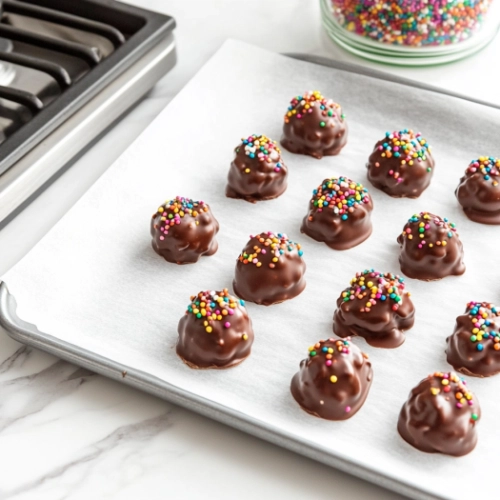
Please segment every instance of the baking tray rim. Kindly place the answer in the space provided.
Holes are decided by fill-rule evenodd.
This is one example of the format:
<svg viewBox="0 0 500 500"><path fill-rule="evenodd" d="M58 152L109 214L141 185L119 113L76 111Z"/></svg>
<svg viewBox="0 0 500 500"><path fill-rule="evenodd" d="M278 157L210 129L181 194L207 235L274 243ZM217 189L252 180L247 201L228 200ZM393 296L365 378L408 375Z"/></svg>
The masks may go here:
<svg viewBox="0 0 500 500"><path fill-rule="evenodd" d="M397 479L376 471L339 455L333 453L320 445L310 443L303 439L248 415L190 392L183 390L168 382L141 370L135 369L40 331L35 325L23 321L16 313L17 303L4 281L0 281L0 327L8 336L21 343L38 349L107 377L126 384L264 440L400 494L420 500L444 498L423 489L415 487ZM286 56L348 72L354 73L453 97L500 110L500 105L381 71L346 62L332 60L324 57L305 54L289 53Z"/></svg>

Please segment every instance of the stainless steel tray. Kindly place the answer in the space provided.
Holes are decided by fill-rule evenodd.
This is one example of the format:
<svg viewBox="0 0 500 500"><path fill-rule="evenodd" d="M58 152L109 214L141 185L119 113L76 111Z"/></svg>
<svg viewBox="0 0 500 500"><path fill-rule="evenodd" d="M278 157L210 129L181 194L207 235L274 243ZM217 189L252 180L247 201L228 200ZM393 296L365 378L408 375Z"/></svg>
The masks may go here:
<svg viewBox="0 0 500 500"><path fill-rule="evenodd" d="M430 492L427 488L411 485L398 479L393 473L391 477L332 451L332 449L309 441L276 425L254 418L246 413L185 390L145 371L136 369L130 366L76 345L61 338L40 331L35 325L26 322L19 318L16 312L17 305L5 282L0 282L0 325L8 335L20 342L48 352L68 361L150 393L167 400L268 441L385 487L410 497L422 499L433 498L445 498ZM294 57L337 69L346 72L354 73L436 93L444 94L460 100L467 100L486 107L500 109L497 105L481 102L443 90L361 67L308 56L294 55ZM419 380L408 380L408 389L415 384ZM463 304L459 304L457 314L461 311ZM313 187L317 180L309 180ZM300 357L293 361L298 365Z"/></svg>

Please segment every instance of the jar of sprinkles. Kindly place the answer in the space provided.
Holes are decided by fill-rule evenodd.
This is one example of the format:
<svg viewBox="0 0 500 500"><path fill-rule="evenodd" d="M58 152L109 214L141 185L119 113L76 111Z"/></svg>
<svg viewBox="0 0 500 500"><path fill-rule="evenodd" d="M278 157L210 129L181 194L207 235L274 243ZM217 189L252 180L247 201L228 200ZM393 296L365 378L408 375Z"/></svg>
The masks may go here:
<svg viewBox="0 0 500 500"><path fill-rule="evenodd" d="M493 14L493 0L321 0L324 25L331 37L344 48L358 55L374 60L398 64L398 59L407 59L413 55L423 56L422 65L444 63L470 55L484 46L498 32L498 16ZM397 59L391 61L391 56Z"/></svg>

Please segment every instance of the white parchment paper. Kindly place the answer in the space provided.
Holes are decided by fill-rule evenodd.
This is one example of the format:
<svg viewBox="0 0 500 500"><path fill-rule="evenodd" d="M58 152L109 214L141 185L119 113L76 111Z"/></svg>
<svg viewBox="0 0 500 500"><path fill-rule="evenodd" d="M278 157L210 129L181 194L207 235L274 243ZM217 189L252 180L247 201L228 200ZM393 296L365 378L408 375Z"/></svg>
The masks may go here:
<svg viewBox="0 0 500 500"><path fill-rule="evenodd" d="M478 425L479 444L472 454L461 458L424 454L410 447L397 435L397 415L411 388L430 372L450 369L444 356L445 339L468 300L499 302L497 247L500 229L472 223L463 215L453 192L469 161L480 155L499 155L500 112L456 99L290 59L230 40L108 171L27 256L3 278L19 304L18 315L45 332L165 380L181 388L233 408L358 463L432 493L451 498L495 498L500 441L496 418L500 413L500 376L485 380L471 379L469 385L481 403L483 416ZM372 349L361 338L354 341L370 355L374 369L374 383L364 407L348 422L330 422L311 417L298 408L289 391L290 380L313 342L330 336L335 300L357 270L372 268L399 273L397 237L408 217L421 210L431 211L455 221L464 244L467 269L465 276L429 283L407 280L417 310L415 327L408 332L406 344L395 350ZM256 336L252 356L236 369L218 371L189 370L175 355L176 327L192 295L203 289L231 288L235 261L248 236L264 230L282 231L303 244L308 283L304 294L279 306L265 307L248 304ZM437 164L431 187L417 200L395 200L372 188L374 235L354 249L339 253L300 234L299 228L312 190L327 176L344 175L367 185L365 163L376 141L387 131L409 127L421 131L431 144ZM254 204L224 198L226 175L240 137L259 132L280 140L283 115L292 96L316 88L342 104L350 126L349 141L340 156L317 159L282 152L289 169L289 189L280 199ZM208 202L221 225L218 253L189 267L167 264L150 248L149 219L161 202L178 194Z"/></svg>

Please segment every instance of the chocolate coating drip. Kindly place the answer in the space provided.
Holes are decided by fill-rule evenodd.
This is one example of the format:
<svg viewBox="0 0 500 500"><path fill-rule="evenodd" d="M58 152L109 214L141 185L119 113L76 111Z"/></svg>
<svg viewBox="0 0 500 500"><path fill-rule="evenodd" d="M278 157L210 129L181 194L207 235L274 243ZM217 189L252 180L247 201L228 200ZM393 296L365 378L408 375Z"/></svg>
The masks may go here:
<svg viewBox="0 0 500 500"><path fill-rule="evenodd" d="M463 261L463 247L454 224L443 218L428 212L423 212L412 216L406 224L397 240L401 249L399 259L401 270L407 277L428 281L437 280L452 275L462 275L465 271L465 265Z"/></svg>
<svg viewBox="0 0 500 500"><path fill-rule="evenodd" d="M325 156L338 154L347 142L348 128L340 105L329 99L325 99L318 90L297 96L292 99L284 118L283 134L281 140L281 145L292 153L309 155L319 159Z"/></svg>
<svg viewBox="0 0 500 500"><path fill-rule="evenodd" d="M365 401L372 383L373 371L367 355L361 352L357 346L353 344L348 339L340 340L331 338L327 340L321 340L309 349L309 356L300 362L300 371L294 375L291 384L291 391L294 398L303 410L317 417L330 420L345 420L353 416L361 408Z"/></svg>
<svg viewBox="0 0 500 500"><path fill-rule="evenodd" d="M235 157L231 165L228 175L228 183L226 187L226 196L232 198L239 198L251 202L276 198L283 194L287 187L287 178L288 170L281 157L281 151L276 142L262 135L254 135L244 139L235 149Z"/></svg>
<svg viewBox="0 0 500 500"><path fill-rule="evenodd" d="M231 296L225 288L223 291L210 291L200 292L197 296L193 296L184 316L179 320L178 331L179 336L176 348L176 352L185 363L192 368L226 368L237 365L250 355L254 334L251 321L249 317L243 301Z"/></svg>
<svg viewBox="0 0 500 500"><path fill-rule="evenodd" d="M371 269L358 273L351 281L351 286L345 289L337 300L337 307L333 319L333 332L344 339L353 336L363 337L371 346L385 348L395 348L401 345L405 340L404 332L412 327L414 323L415 308L411 300L409 292L405 291L404 279L390 273L382 274Z"/></svg>
<svg viewBox="0 0 500 500"><path fill-rule="evenodd" d="M301 293L306 285L304 277L306 266L302 256L301 245L291 241L285 235L280 233L264 232L256 236L252 236L241 253L237 260L233 288L236 294L245 300L264 305L272 305L293 298Z"/></svg>
<svg viewBox="0 0 500 500"><path fill-rule="evenodd" d="M301 231L317 241L324 242L330 247L337 250L343 250L351 248L366 240L372 234L371 214L373 204L367 189L360 184L344 177L325 179L317 189L313 190L313 196L309 203L309 210L302 223Z"/></svg>
<svg viewBox="0 0 500 500"><path fill-rule="evenodd" d="M367 164L368 178L375 187L394 197L400 197L417 198L430 184L434 169L434 160L431 154L431 149L426 140L418 133L406 129L398 132L386 133L386 137L377 142Z"/></svg>
<svg viewBox="0 0 500 500"><path fill-rule="evenodd" d="M455 192L456 197L463 208L464 212L469 219L479 223L495 225L500 224L500 159L489 157L480 157L479 159L471 162L460 182Z"/></svg>
<svg viewBox="0 0 500 500"><path fill-rule="evenodd" d="M403 406L400 413L398 423L398 430L400 434L409 444L422 451L431 453L436 452L456 456L462 456L472 451L477 444L477 436L475 426L481 415L479 404L471 392L467 390L465 381L452 372L448 373L436 372L423 380L412 390L407 401Z"/></svg>
<svg viewBox="0 0 500 500"><path fill-rule="evenodd" d="M490 303L486 302L469 302L464 314L457 317L454 333L447 338L447 361L458 371L465 374L480 377L488 377L500 373L500 310Z"/></svg>
<svg viewBox="0 0 500 500"><path fill-rule="evenodd" d="M200 256L211 256L219 249L215 236L219 229L219 224L211 212L209 205L201 201L194 201L188 198L176 197L175 199L165 202L152 217L151 226L152 244L154 251L169 262L179 264L196 263Z"/></svg>

